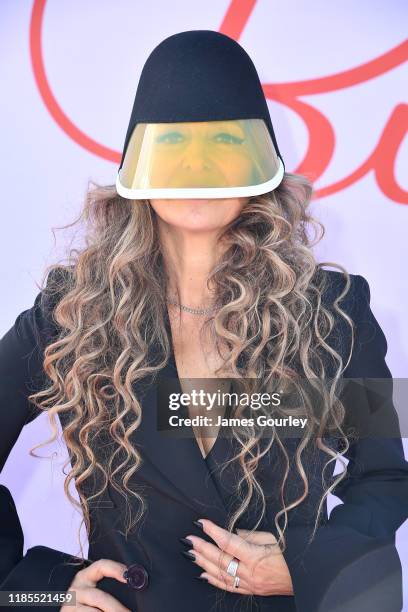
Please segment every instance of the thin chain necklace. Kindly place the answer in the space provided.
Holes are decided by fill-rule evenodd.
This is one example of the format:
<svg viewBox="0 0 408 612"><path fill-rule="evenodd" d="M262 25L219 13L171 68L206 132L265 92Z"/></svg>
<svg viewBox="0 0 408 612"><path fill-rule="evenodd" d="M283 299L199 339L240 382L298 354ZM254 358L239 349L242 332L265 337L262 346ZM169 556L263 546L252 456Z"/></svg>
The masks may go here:
<svg viewBox="0 0 408 612"><path fill-rule="evenodd" d="M184 311L188 312L192 314L202 315L209 314L217 310L217 308L198 309L185 306L176 301L169 298L167 298L167 302L182 309Z"/></svg>

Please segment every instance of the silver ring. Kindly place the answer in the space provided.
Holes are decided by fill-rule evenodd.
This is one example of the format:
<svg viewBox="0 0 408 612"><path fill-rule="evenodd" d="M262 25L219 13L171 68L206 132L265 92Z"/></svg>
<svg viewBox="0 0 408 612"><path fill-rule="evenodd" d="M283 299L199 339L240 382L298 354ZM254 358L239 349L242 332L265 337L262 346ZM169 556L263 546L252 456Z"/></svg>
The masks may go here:
<svg viewBox="0 0 408 612"><path fill-rule="evenodd" d="M239 561L237 558L233 557L229 563L226 571L227 573L228 574L234 577L236 576L237 571L239 563Z"/></svg>
<svg viewBox="0 0 408 612"><path fill-rule="evenodd" d="M234 577L234 582L233 586L236 588L240 587L239 586L240 580L241 579L237 576Z"/></svg>

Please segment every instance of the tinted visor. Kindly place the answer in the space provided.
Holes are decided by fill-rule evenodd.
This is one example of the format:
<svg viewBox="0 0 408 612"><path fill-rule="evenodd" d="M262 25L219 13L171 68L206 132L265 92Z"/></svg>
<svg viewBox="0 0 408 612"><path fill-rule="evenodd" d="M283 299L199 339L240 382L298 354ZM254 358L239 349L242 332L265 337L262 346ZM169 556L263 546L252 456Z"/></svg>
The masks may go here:
<svg viewBox="0 0 408 612"><path fill-rule="evenodd" d="M133 199L156 198L222 198L258 195L276 188L282 180L284 172L283 163L277 154L265 122L261 119L243 119L218 121L163 123L138 123L130 138L116 182L117 191L123 197Z"/></svg>

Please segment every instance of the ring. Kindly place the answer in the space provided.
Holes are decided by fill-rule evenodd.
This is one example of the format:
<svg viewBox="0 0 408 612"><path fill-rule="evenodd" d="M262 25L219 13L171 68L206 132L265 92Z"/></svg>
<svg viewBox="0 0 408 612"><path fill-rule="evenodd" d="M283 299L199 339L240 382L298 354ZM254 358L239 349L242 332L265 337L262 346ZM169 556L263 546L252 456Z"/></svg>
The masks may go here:
<svg viewBox="0 0 408 612"><path fill-rule="evenodd" d="M236 588L240 587L239 586L240 578L237 576L234 577L234 582L233 586Z"/></svg>
<svg viewBox="0 0 408 612"><path fill-rule="evenodd" d="M237 558L233 557L229 563L226 571L227 573L228 574L234 577L236 576L237 571L239 563L239 561Z"/></svg>

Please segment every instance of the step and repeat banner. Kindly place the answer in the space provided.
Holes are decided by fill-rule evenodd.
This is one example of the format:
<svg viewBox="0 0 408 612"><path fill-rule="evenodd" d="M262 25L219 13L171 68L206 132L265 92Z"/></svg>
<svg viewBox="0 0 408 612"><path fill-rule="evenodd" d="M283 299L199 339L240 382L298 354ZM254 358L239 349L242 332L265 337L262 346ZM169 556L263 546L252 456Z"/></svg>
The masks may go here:
<svg viewBox="0 0 408 612"><path fill-rule="evenodd" d="M372 309L388 340L387 363L395 379L408 377L407 273L408 189L407 19L408 5L401 0L330 3L322 1L220 0L216 2L108 0L73 2L66 0L2 0L0 4L1 133L2 211L1 267L2 283L1 334L5 333L20 312L31 306L45 266L61 258L72 235L52 229L72 221L80 211L89 179L104 184L114 184L140 71L151 50L166 37L183 30L210 29L225 33L240 43L253 59L264 89L279 146L288 171L305 174L314 181L315 193L311 207L326 229L323 240L315 248L318 260L342 263L351 273L363 275L370 283ZM44 415L24 428L9 457L0 479L12 492L25 531L25 549L40 544L77 554L76 532L81 518L73 509L63 494L61 467L66 457L63 446L55 446L56 457L39 460L28 456L28 449L50 434ZM408 524L397 532L397 544L403 568L408 611ZM51 454L49 446L36 453ZM340 501L330 497L330 508Z"/></svg>

